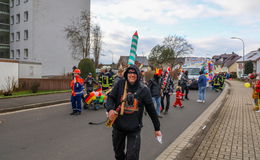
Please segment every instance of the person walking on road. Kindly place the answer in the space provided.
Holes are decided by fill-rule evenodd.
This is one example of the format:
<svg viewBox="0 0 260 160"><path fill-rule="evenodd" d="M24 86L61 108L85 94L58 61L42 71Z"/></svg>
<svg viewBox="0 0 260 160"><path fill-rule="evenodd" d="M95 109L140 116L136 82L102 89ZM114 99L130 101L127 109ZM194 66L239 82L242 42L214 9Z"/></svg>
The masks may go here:
<svg viewBox="0 0 260 160"><path fill-rule="evenodd" d="M140 145L141 137L140 135L142 126L142 119L144 108L144 106L150 117L153 123L155 132L155 136L161 136L160 125L153 103L151 95L149 89L144 84L140 82L140 73L139 69L134 65L129 66L124 73L124 79L118 81L113 88L108 97L106 106L107 106L108 117L111 121L115 119L113 126L112 136L113 146L114 151L116 160L139 160ZM125 99L122 99L125 92L127 95ZM122 115L116 113L118 112L123 112Z"/></svg>
<svg viewBox="0 0 260 160"><path fill-rule="evenodd" d="M173 81L171 75L168 75L166 82L166 84L164 88L162 90L162 94L161 101L162 111L164 111L165 116L168 112L169 107L170 103L170 97L173 93L174 86ZM163 80L166 75L166 71L165 70L163 77L162 75L162 78ZM164 100L166 97L166 107L164 107ZM164 110L165 108L165 112Z"/></svg>
<svg viewBox="0 0 260 160"><path fill-rule="evenodd" d="M83 93L84 85L84 81L80 76L79 74L81 73L79 69L75 69L73 72L74 77L70 84L71 90L71 100L72 108L73 112L69 114L74 115L80 115L81 113L81 101Z"/></svg>
<svg viewBox="0 0 260 160"><path fill-rule="evenodd" d="M189 90L189 84L190 82L188 76L188 71L185 71L182 75L180 81L180 85L182 89L182 92L185 96L185 99L188 100L189 100L188 96ZM184 100L183 96L182 99L183 100ZM185 90L185 94L184 93Z"/></svg>
<svg viewBox="0 0 260 160"><path fill-rule="evenodd" d="M113 86L120 80L123 79L124 69L122 68L121 67L118 71L118 72L114 79Z"/></svg>
<svg viewBox="0 0 260 160"><path fill-rule="evenodd" d="M175 101L173 105L173 107L177 107L178 104L180 107L181 108L185 107L183 106L181 101L183 96L185 95L181 92L181 88L182 87L178 86L176 88L176 97Z"/></svg>
<svg viewBox="0 0 260 160"><path fill-rule="evenodd" d="M113 83L113 79L112 75L108 72L107 67L103 67L101 70L101 72L99 76L99 83L102 87L102 90L105 91L109 89L111 86L112 88Z"/></svg>
<svg viewBox="0 0 260 160"><path fill-rule="evenodd" d="M215 72L215 74L212 81L213 90L216 90L214 91L219 92L220 88L220 80L221 82L220 77L217 72L216 74Z"/></svg>
<svg viewBox="0 0 260 160"><path fill-rule="evenodd" d="M205 75L204 75L203 71L200 71L199 75L200 74L198 81L198 91L199 97L197 101L198 102L206 103L205 102L206 93L207 79Z"/></svg>
<svg viewBox="0 0 260 160"><path fill-rule="evenodd" d="M93 77L91 72L89 73L88 74L88 75L84 82L85 86L86 86L86 90L87 94L88 94L93 91L94 84L99 85L96 81L94 77Z"/></svg>
<svg viewBox="0 0 260 160"><path fill-rule="evenodd" d="M160 116L161 102L161 84L160 73L158 69L154 76L148 83L148 88L150 88L151 96L152 94L152 99L154 103L154 105L156 109L157 114L159 118L162 118L161 114Z"/></svg>

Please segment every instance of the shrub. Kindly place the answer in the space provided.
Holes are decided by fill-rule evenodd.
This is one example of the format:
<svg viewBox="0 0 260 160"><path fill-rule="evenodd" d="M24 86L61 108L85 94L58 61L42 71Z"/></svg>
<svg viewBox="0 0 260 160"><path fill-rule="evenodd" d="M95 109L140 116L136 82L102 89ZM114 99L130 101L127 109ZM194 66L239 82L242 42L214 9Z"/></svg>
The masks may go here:
<svg viewBox="0 0 260 160"><path fill-rule="evenodd" d="M247 61L249 62L245 62L245 66L244 71L245 74L253 73L253 62L251 61Z"/></svg>
<svg viewBox="0 0 260 160"><path fill-rule="evenodd" d="M7 77L6 81L5 79L5 84L3 85L3 89L2 94L5 96L11 96L14 91L15 90L17 86L17 82L14 77Z"/></svg>
<svg viewBox="0 0 260 160"><path fill-rule="evenodd" d="M91 59L86 58L84 59L83 59L79 62L78 67L81 71L81 74L82 78L86 78L89 72L91 72L94 78L95 76L96 78L96 71L94 63Z"/></svg>
<svg viewBox="0 0 260 160"><path fill-rule="evenodd" d="M231 72L230 74L230 78L234 78L232 79L237 78L237 73L235 72Z"/></svg>
<svg viewBox="0 0 260 160"><path fill-rule="evenodd" d="M31 89L32 93L37 93L40 86L40 83L36 81L35 80L32 84Z"/></svg>

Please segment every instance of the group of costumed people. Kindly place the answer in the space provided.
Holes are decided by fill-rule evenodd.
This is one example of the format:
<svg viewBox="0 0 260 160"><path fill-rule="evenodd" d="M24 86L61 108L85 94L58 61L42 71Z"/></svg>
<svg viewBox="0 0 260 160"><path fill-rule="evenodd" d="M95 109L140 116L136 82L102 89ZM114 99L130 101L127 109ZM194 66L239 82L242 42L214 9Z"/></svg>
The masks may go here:
<svg viewBox="0 0 260 160"><path fill-rule="evenodd" d="M214 90L217 92L222 91L224 88L224 83L226 79L229 79L229 77L226 73L222 72L218 73L215 73L215 74L211 82L212 88Z"/></svg>
<svg viewBox="0 0 260 160"><path fill-rule="evenodd" d="M71 90L71 97L72 111L71 115L80 115L82 111L82 101L84 105L84 109L88 109L88 106L93 103L94 103L94 109L98 109L105 101L107 97L106 92L106 91L112 87L113 83L113 73L110 68L103 67L99 76L98 77L98 83L96 80L92 75L92 73L88 73L88 75L85 80L80 76L81 72L77 67L73 67L73 79L70 84ZM97 88L95 90L94 87L96 84Z"/></svg>
<svg viewBox="0 0 260 160"><path fill-rule="evenodd" d="M254 111L259 112L260 112L260 72L257 76L257 74L250 73L252 74L249 74L248 79L249 77L249 82L248 82L243 85L247 88L252 87L252 97L254 101L255 105L253 109Z"/></svg>

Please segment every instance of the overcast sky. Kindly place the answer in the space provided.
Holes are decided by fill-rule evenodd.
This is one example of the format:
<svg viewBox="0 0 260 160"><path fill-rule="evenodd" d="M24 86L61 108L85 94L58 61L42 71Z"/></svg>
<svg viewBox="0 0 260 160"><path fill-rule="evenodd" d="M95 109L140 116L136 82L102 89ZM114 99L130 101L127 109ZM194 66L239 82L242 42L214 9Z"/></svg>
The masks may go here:
<svg viewBox="0 0 260 160"><path fill-rule="evenodd" d="M174 35L183 36L186 40L193 45L194 49L192 56L212 56L218 54L235 52L239 55L242 55L242 41L230 39L230 37L238 37L244 40L245 44L245 54L260 47L260 0L91 0L91 10L95 23L99 24L103 33L103 44L102 53L106 55L101 57L100 61L104 64L112 63L112 52L113 54L113 60L116 64L121 54L122 55L128 56L130 51L131 38L135 31L138 31L139 37L137 49L137 55L143 56L148 56L152 48L157 44L161 44L164 38L170 35Z"/></svg>

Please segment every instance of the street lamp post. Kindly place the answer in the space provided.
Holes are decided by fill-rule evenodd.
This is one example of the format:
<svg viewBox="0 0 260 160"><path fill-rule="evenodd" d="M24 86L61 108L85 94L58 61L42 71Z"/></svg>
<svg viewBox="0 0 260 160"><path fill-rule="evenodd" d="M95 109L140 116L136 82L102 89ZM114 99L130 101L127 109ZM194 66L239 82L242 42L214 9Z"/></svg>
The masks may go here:
<svg viewBox="0 0 260 160"><path fill-rule="evenodd" d="M243 66L243 71L242 71L244 75L244 67L245 59L244 61L245 54L244 56L245 52L245 47L244 42L241 38L235 37L231 37L231 39L237 39L242 41L243 47L243 64L242 62Z"/></svg>

